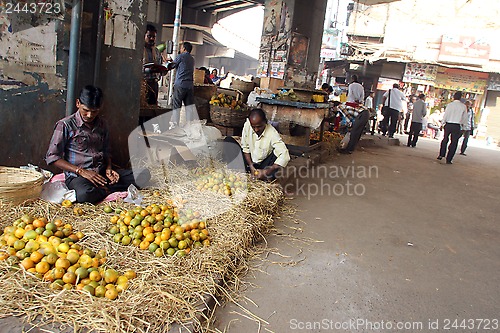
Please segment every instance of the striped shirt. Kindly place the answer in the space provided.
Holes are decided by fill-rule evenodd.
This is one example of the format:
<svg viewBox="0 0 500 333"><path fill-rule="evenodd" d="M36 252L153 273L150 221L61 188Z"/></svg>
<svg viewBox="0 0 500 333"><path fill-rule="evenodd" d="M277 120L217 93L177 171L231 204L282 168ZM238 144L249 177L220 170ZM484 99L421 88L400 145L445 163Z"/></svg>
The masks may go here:
<svg viewBox="0 0 500 333"><path fill-rule="evenodd" d="M108 159L110 157L109 138L108 128L102 118L98 116L94 121L94 126L91 128L83 122L79 111L65 118L60 120L56 123L54 131L45 159L46 163L49 165L60 159L63 159L72 164L80 168L92 170L99 173L103 172L106 168ZM77 177L74 173L65 171L65 176L68 177L72 176Z"/></svg>

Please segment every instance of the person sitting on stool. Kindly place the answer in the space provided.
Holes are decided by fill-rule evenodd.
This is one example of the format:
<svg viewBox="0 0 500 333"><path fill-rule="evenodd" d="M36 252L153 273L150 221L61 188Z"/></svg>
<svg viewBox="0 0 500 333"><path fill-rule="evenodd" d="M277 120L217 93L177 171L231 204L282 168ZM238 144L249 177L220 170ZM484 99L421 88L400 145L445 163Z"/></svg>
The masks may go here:
<svg viewBox="0 0 500 333"><path fill-rule="evenodd" d="M266 115L262 109L256 108L251 111L244 125L241 140L241 149L246 171L251 173L255 178L263 180L265 179L274 180L278 171L287 166L290 159L288 149L276 129L268 123ZM231 149L225 149L223 161L229 162L233 160L235 155ZM227 137L224 142L237 144L237 142L231 137ZM232 145L225 145L232 147L239 147Z"/></svg>

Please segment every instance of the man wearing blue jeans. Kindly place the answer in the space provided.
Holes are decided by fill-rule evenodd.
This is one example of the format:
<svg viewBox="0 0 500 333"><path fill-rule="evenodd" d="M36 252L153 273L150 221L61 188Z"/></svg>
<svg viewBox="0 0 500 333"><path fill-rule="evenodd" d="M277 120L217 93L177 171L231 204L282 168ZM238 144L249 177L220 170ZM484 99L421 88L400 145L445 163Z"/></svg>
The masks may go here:
<svg viewBox="0 0 500 333"><path fill-rule="evenodd" d="M172 106L173 108L173 114L170 126L172 128L179 125L180 115L180 111L183 102L185 106L194 105L194 59L191 54L192 48L192 44L188 42L184 42L181 51L182 51L173 62L168 64L168 69L177 69L174 85ZM187 110L186 120L189 121L193 119L192 113L195 110Z"/></svg>

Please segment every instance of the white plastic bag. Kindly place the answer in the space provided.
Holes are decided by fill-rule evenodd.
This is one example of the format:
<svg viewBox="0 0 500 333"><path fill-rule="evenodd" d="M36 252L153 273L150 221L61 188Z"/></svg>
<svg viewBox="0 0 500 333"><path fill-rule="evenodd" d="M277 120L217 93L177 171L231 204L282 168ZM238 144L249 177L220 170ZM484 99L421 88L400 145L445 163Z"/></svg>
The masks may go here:
<svg viewBox="0 0 500 333"><path fill-rule="evenodd" d="M65 200L68 200L72 202L76 202L76 194L75 190L69 190L65 183L61 181L56 181L54 182L48 182L43 184L42 189L40 196L43 200L55 203L60 203Z"/></svg>
<svg viewBox="0 0 500 333"><path fill-rule="evenodd" d="M140 206L144 197L136 187L132 184L128 187L127 192L128 192L127 196L124 200L124 202L132 203L136 205Z"/></svg>
<svg viewBox="0 0 500 333"><path fill-rule="evenodd" d="M340 149L346 149L350 140L350 132L348 132L341 141L340 144Z"/></svg>

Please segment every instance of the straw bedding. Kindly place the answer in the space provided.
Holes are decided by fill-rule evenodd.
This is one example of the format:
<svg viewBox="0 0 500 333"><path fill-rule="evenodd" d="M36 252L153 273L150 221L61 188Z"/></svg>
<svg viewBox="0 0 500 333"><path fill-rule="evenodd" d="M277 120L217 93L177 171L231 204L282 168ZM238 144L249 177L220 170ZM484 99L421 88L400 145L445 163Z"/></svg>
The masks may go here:
<svg viewBox="0 0 500 333"><path fill-rule="evenodd" d="M16 266L11 266L5 261L0 261L0 317L19 316L36 326L55 324L78 331L83 330L97 332L167 332L173 323L199 331L206 331L205 302L209 299L229 294L227 289L237 287L239 275L248 269L247 262L255 242L273 226L273 218L280 214L283 202L282 191L271 184L248 180L248 195L239 201L224 196L218 197L213 193L195 190L188 181L175 183L166 189L141 191L144 195L143 205L166 202L169 198L181 205L195 205L207 218L207 225L212 241L210 246L194 250L184 258L166 257L158 258L148 251L132 246L123 246L113 242L112 238L107 232L110 226L110 214L103 213L103 206L81 205L85 215L79 217L75 216L72 209L40 201L25 205L0 207L3 214L0 223L1 230L25 213L50 219L60 218L73 225L74 229L82 231L86 236L80 243L83 247L95 250L105 249L107 253L107 266L122 272L133 268L137 273L137 278L130 281L130 287L115 300L94 297L80 291L72 290L56 291L49 289L49 283L43 282ZM214 201L228 200L228 208L220 214L215 211L221 206L214 206ZM174 168L168 172L176 179L188 174L180 168ZM134 206L121 202L110 204L114 207L129 208Z"/></svg>

